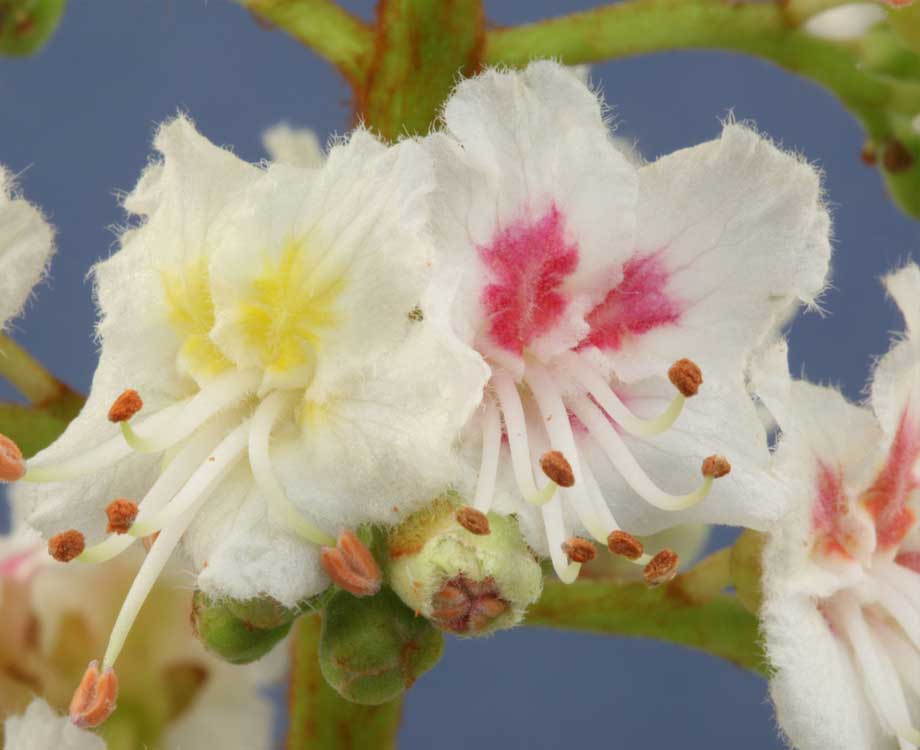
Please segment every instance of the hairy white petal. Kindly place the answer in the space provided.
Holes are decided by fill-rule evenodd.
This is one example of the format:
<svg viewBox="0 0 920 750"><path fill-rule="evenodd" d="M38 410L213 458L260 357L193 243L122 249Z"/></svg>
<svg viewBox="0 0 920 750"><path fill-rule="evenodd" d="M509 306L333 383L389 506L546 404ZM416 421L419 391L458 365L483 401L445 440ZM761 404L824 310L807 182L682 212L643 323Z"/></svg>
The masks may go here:
<svg viewBox="0 0 920 750"><path fill-rule="evenodd" d="M321 145L315 132L306 128L293 128L285 123L280 123L266 130L262 137L263 145L271 160L284 163L303 168L316 168L321 166L325 158Z"/></svg>
<svg viewBox="0 0 920 750"><path fill-rule="evenodd" d="M7 718L4 724L5 750L105 750L107 744L94 733L78 728L71 723L69 717L57 715L44 700L35 698L22 716L14 716Z"/></svg>

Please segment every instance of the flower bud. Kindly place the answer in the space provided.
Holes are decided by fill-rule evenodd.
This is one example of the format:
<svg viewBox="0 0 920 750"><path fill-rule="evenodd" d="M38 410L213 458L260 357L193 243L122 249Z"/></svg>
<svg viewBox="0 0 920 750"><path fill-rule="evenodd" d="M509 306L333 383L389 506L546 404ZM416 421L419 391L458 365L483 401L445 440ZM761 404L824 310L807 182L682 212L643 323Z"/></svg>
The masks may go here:
<svg viewBox="0 0 920 750"><path fill-rule="evenodd" d="M384 587L373 597L357 598L344 591L338 591L331 597L323 615L323 624L319 649L319 661L322 673L330 686L346 700L365 705L379 705L397 698L421 676L438 662L443 651L444 637L424 619L414 615L389 588Z"/></svg>
<svg viewBox="0 0 920 750"><path fill-rule="evenodd" d="M457 520L457 506L446 499L441 499L410 517L392 532L388 540L390 585L407 605L442 629L463 636L479 636L512 626L520 621L527 606L537 600L542 588L542 570L524 541L514 519L494 514L488 514L489 534L474 533Z"/></svg>
<svg viewBox="0 0 920 750"><path fill-rule="evenodd" d="M229 599L225 601L226 606L230 613L237 617L250 627L263 630L274 629L291 623L295 616L296 612L283 606L273 598L268 596L246 600Z"/></svg>
<svg viewBox="0 0 920 750"><path fill-rule="evenodd" d="M229 601L213 601L200 591L196 591L193 600L191 620L195 633L207 649L231 663L242 664L257 660L269 652L290 630L292 619L274 627L263 628L238 616L231 608ZM237 608L246 604L236 603Z"/></svg>
<svg viewBox="0 0 920 750"><path fill-rule="evenodd" d="M65 0L28 0L24 3L20 0L0 0L0 55L17 56L30 55L39 50L55 31L65 8Z"/></svg>

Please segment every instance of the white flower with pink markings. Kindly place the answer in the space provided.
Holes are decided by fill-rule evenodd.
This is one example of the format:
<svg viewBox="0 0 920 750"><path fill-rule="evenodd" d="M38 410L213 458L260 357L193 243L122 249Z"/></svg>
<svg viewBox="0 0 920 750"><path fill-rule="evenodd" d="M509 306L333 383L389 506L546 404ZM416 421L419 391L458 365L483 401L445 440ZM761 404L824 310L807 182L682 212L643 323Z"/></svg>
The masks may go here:
<svg viewBox="0 0 920 750"><path fill-rule="evenodd" d="M764 601L762 615L768 655L776 671L771 686L780 724L792 743L801 750L916 750L920 744L920 542L917 463L920 454L920 286L920 270L913 264L885 279L907 322L907 335L878 363L872 387L870 408L852 405L836 390L789 379L784 346L771 350L756 369L755 386L782 431L774 470L784 478L791 511L772 530L764 554Z"/></svg>
<svg viewBox="0 0 920 750"><path fill-rule="evenodd" d="M744 385L749 355L798 303L811 304L823 286L829 259L829 219L822 202L819 175L812 167L741 125L728 124L718 140L672 154L645 166L637 165L612 142L601 100L571 72L552 62L537 62L522 72L489 71L459 85L442 112L445 130L426 139L437 167L435 225L442 293L452 295L451 324L487 360L492 374L485 398L462 441L471 465L466 488L476 509L517 513L533 548L551 556L560 578L574 580L580 565L563 551L570 534L585 530L602 543L619 530L647 534L678 523L701 521L763 527L783 511L766 470L769 459L766 437ZM567 458L575 482L560 489L542 476L541 457L552 449Z"/></svg>

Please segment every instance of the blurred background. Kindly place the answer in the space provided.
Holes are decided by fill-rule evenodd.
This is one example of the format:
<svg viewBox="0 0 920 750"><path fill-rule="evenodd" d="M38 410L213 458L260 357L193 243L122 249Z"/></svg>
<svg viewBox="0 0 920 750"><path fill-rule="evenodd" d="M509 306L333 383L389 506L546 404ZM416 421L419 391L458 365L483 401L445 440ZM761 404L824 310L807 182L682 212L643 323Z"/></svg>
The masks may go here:
<svg viewBox="0 0 920 750"><path fill-rule="evenodd" d="M148 157L155 124L181 110L189 112L205 135L253 161L264 157L259 136L279 120L316 130L322 139L350 127L349 88L332 68L280 32L262 28L244 11L226 0L96 0L71 2L58 33L37 57L0 61L0 161L17 174L26 197L42 207L58 230L58 250L51 276L12 333L52 370L79 390L88 389L96 359L89 267L113 251L116 228L123 219L116 195L131 189ZM651 642L522 629L483 640L449 640L445 658L409 692L401 737L402 749L557 748L602 743L615 747L780 749L764 681L715 658ZM860 163L861 131L830 93L766 63L731 54L686 51L593 66L591 75L615 111L619 135L636 142L646 160L715 137L725 116L754 121L761 131L822 167L835 222L834 282L824 301L827 314L801 317L790 332L793 370L814 380L838 384L850 398L860 399L873 359L886 351L890 335L902 325L879 283L879 276L920 252L920 225L901 214L887 198L876 172ZM485 0L488 17L497 24L519 23L595 5L587 0ZM364 17L372 14L373 2L352 0L344 5ZM715 543L724 544L732 532L717 533ZM13 397L0 386L0 399Z"/></svg>

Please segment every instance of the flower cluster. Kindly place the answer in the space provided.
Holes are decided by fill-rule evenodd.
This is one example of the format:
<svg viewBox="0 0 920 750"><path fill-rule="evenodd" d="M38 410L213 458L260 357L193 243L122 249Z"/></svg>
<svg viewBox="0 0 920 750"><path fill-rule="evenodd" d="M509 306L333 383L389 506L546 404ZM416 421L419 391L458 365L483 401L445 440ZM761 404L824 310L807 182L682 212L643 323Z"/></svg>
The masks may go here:
<svg viewBox="0 0 920 750"><path fill-rule="evenodd" d="M25 461L11 442L0 460L0 477L13 482L16 511L44 536L56 561L103 562L142 540L148 550L114 623L101 663L90 663L71 705L71 719L89 727L110 715L119 684L113 669L145 601L177 548L189 557L203 602L262 602L296 613L334 584L357 597L398 597L441 629L470 636L513 625L540 593L541 572L535 558L549 560L559 580L573 582L601 548L633 563L652 586L674 577L680 558L668 547L647 550L638 537L685 524L733 524L763 530L786 522L792 499L782 462L794 443L784 439L776 467L751 389L751 370L799 307L814 305L825 283L830 255L830 223L817 170L740 123L726 123L718 139L643 164L614 140L603 100L575 72L541 61L520 72L490 71L460 83L444 107L440 131L387 146L361 127L322 153L311 135L278 127L266 139L272 162L251 165L206 140L184 116L162 125L154 142L158 154L123 203L131 219L115 254L94 268L102 351L86 408L51 447ZM914 517L893 507L894 482L902 502L913 486L901 453L868 490L867 512L883 540L875 548L842 511L842 474L819 480L820 564L839 557L865 567L873 554L902 569ZM815 610L854 643L850 612L862 598L846 596ZM787 371L771 353L756 374L773 388ZM792 396L760 393L784 430L783 407ZM882 724L899 735L911 722L887 707Z"/></svg>

